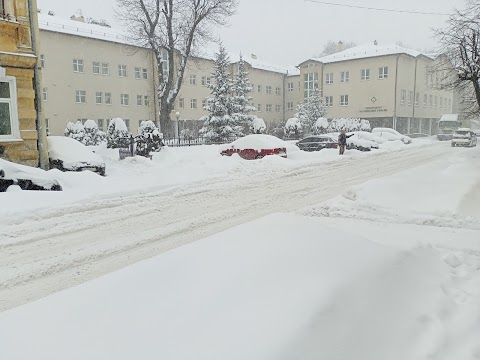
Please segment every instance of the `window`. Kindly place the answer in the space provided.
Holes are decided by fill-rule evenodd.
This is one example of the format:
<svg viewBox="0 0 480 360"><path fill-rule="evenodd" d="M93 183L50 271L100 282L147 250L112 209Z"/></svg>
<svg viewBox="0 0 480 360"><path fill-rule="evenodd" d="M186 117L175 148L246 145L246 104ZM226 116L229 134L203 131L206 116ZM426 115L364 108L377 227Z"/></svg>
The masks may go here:
<svg viewBox="0 0 480 360"><path fill-rule="evenodd" d="M196 75L192 75L194 74L190 75L189 79L190 83L190 85L196 85Z"/></svg>
<svg viewBox="0 0 480 360"><path fill-rule="evenodd" d="M327 73L326 75L325 73L326 80L326 84L333 84L334 80L333 82L333 73Z"/></svg>
<svg viewBox="0 0 480 360"><path fill-rule="evenodd" d="M128 119L124 119L125 124L127 128L128 131L130 128L130 120Z"/></svg>
<svg viewBox="0 0 480 360"><path fill-rule="evenodd" d="M207 86L211 84L211 78L209 77L203 76L201 82L202 82L202 86Z"/></svg>
<svg viewBox="0 0 480 360"><path fill-rule="evenodd" d="M434 99L434 108L437 108L438 98L438 96L435 96Z"/></svg>
<svg viewBox="0 0 480 360"><path fill-rule="evenodd" d="M409 91L408 102L408 106L411 106L413 101L414 93L413 91Z"/></svg>
<svg viewBox="0 0 480 360"><path fill-rule="evenodd" d="M266 107L266 111L268 112L272 112L272 104L267 104Z"/></svg>
<svg viewBox="0 0 480 360"><path fill-rule="evenodd" d="M47 136L51 135L50 134L50 122L49 118L46 118L45 120L46 132Z"/></svg>
<svg viewBox="0 0 480 360"><path fill-rule="evenodd" d="M180 98L179 101L179 106L180 108L184 108L184 98Z"/></svg>
<svg viewBox="0 0 480 360"><path fill-rule="evenodd" d="M287 105L287 111L293 111L294 109L294 103L292 102L288 102Z"/></svg>
<svg viewBox="0 0 480 360"><path fill-rule="evenodd" d="M84 71L84 65L83 60L78 59L74 59L73 62L73 71L77 73L83 73Z"/></svg>
<svg viewBox="0 0 480 360"><path fill-rule="evenodd" d="M135 75L135 79L141 79L141 68L137 67L135 67L134 71Z"/></svg>
<svg viewBox="0 0 480 360"><path fill-rule="evenodd" d="M148 78L148 71L145 67L144 69L143 67L142 72L143 79L147 80Z"/></svg>
<svg viewBox="0 0 480 360"><path fill-rule="evenodd" d="M280 87L276 87L276 91L275 92L277 96L280 96L281 94L281 88Z"/></svg>
<svg viewBox="0 0 480 360"><path fill-rule="evenodd" d="M41 54L43 55L40 55L40 65L42 69L45 68L45 55Z"/></svg>
<svg viewBox="0 0 480 360"><path fill-rule="evenodd" d="M129 94L121 94L121 105L124 106L129 106Z"/></svg>
<svg viewBox="0 0 480 360"><path fill-rule="evenodd" d="M16 87L16 79L13 77L0 77L0 139L20 138L17 110Z"/></svg>
<svg viewBox="0 0 480 360"><path fill-rule="evenodd" d="M415 95L415 107L418 107L419 105L420 95L421 94L417 92Z"/></svg>
<svg viewBox="0 0 480 360"><path fill-rule="evenodd" d="M261 104L258 104L257 109L257 111L261 112L262 111L261 108Z"/></svg>
<svg viewBox="0 0 480 360"><path fill-rule="evenodd" d="M105 93L104 96L105 104L110 105L112 104L111 97L111 93Z"/></svg>
<svg viewBox="0 0 480 360"><path fill-rule="evenodd" d="M208 100L204 99L202 101L202 109L204 109L207 105L207 101Z"/></svg>
<svg viewBox="0 0 480 360"><path fill-rule="evenodd" d="M119 77L127 77L127 66L125 65L118 65L118 71Z"/></svg>
<svg viewBox="0 0 480 360"><path fill-rule="evenodd" d="M250 92L254 93L255 91L255 86L252 82L251 87L252 91Z"/></svg>
<svg viewBox="0 0 480 360"><path fill-rule="evenodd" d="M431 94L429 97L429 107L432 108L433 101L433 97Z"/></svg>
<svg viewBox="0 0 480 360"><path fill-rule="evenodd" d="M145 95L144 98L144 104L145 106L149 106L149 99L147 95Z"/></svg>
<svg viewBox="0 0 480 360"><path fill-rule="evenodd" d="M440 103L439 108L442 109L443 107L443 97L440 97Z"/></svg>
<svg viewBox="0 0 480 360"><path fill-rule="evenodd" d="M100 74L100 63L98 62L93 62L93 74L97 75Z"/></svg>
<svg viewBox="0 0 480 360"><path fill-rule="evenodd" d="M333 96L326 96L325 99L325 106L330 107L334 106L333 105Z"/></svg>
<svg viewBox="0 0 480 360"><path fill-rule="evenodd" d="M161 61L163 74L164 78L168 78L169 72L169 56L167 50L162 50L161 55Z"/></svg>
<svg viewBox="0 0 480 360"><path fill-rule="evenodd" d="M362 69L361 72L361 80L365 81L366 80L370 80L370 69Z"/></svg>
<svg viewBox="0 0 480 360"><path fill-rule="evenodd" d="M341 95L340 98L340 106L348 106L349 104L349 96L347 95Z"/></svg>
<svg viewBox="0 0 480 360"><path fill-rule="evenodd" d="M281 105L276 105L276 112L281 112Z"/></svg>
<svg viewBox="0 0 480 360"><path fill-rule="evenodd" d="M109 74L109 64L107 63L102 63L102 75L104 76L108 76Z"/></svg>
<svg viewBox="0 0 480 360"><path fill-rule="evenodd" d="M406 97L406 90L401 90L401 105L405 105Z"/></svg>
<svg viewBox="0 0 480 360"><path fill-rule="evenodd" d="M76 90L76 103L86 103L86 91L82 90Z"/></svg>
<svg viewBox="0 0 480 360"><path fill-rule="evenodd" d="M349 71L345 71L341 72L341 83L345 83L349 82Z"/></svg>
<svg viewBox="0 0 480 360"><path fill-rule="evenodd" d="M425 70L425 86L429 85L428 84L428 81L429 75L427 67Z"/></svg>
<svg viewBox="0 0 480 360"><path fill-rule="evenodd" d="M427 106L427 101L428 97L427 94L424 94L423 107L426 108Z"/></svg>
<svg viewBox="0 0 480 360"><path fill-rule="evenodd" d="M379 74L378 78L380 79L384 79L388 78L388 67L380 67L379 70Z"/></svg>
<svg viewBox="0 0 480 360"><path fill-rule="evenodd" d="M261 93L261 89L262 89L261 85L258 85L257 90L258 88L258 93Z"/></svg>
<svg viewBox="0 0 480 360"><path fill-rule="evenodd" d="M47 101L48 99L48 91L47 87L43 87L43 92L42 90L43 97L43 101Z"/></svg>
<svg viewBox="0 0 480 360"><path fill-rule="evenodd" d="M98 127L99 130L102 131L104 130L104 119L98 119L97 123Z"/></svg>
<svg viewBox="0 0 480 360"><path fill-rule="evenodd" d="M197 99L191 99L191 109L197 109Z"/></svg>
<svg viewBox="0 0 480 360"><path fill-rule="evenodd" d="M137 106L142 106L143 102L143 96L141 95L137 95Z"/></svg>
<svg viewBox="0 0 480 360"><path fill-rule="evenodd" d="M272 94L272 87L270 86L266 86L266 94Z"/></svg>
<svg viewBox="0 0 480 360"><path fill-rule="evenodd" d="M143 120L138 120L138 127L141 127Z"/></svg>
<svg viewBox="0 0 480 360"><path fill-rule="evenodd" d="M294 86L293 82L289 82L287 86L288 86L288 92L290 92L294 91Z"/></svg>
<svg viewBox="0 0 480 360"><path fill-rule="evenodd" d="M96 92L96 104L102 104L103 102L103 92Z"/></svg>
<svg viewBox="0 0 480 360"><path fill-rule="evenodd" d="M315 90L318 86L318 73L309 73L304 75L304 98L308 98Z"/></svg>
<svg viewBox="0 0 480 360"><path fill-rule="evenodd" d="M434 83L433 77L433 73L430 73L430 87L433 87L433 81Z"/></svg>

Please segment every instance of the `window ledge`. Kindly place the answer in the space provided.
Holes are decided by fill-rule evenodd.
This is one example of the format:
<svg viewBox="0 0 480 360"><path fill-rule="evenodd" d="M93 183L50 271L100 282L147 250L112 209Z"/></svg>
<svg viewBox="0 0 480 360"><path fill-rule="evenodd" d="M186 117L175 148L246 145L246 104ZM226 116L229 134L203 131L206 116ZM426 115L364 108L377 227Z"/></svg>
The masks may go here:
<svg viewBox="0 0 480 360"><path fill-rule="evenodd" d="M19 143L24 141L23 139L11 138L0 138L0 143Z"/></svg>

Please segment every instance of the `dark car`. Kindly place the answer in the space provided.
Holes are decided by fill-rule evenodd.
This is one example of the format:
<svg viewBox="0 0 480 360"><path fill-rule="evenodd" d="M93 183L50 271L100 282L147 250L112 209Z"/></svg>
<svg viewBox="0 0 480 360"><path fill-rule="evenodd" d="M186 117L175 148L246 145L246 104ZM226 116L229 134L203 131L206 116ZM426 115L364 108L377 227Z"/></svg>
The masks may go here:
<svg viewBox="0 0 480 360"><path fill-rule="evenodd" d="M310 152L315 151L319 151L323 149L330 148L337 148L338 144L332 137L328 136L317 135L314 135L307 137L296 143L296 144L301 150Z"/></svg>
<svg viewBox="0 0 480 360"><path fill-rule="evenodd" d="M36 168L32 168L18 164L16 164L0 159L0 192L5 192L11 186L17 185L23 190L34 190L57 191L63 190L58 181L47 175L45 171Z"/></svg>

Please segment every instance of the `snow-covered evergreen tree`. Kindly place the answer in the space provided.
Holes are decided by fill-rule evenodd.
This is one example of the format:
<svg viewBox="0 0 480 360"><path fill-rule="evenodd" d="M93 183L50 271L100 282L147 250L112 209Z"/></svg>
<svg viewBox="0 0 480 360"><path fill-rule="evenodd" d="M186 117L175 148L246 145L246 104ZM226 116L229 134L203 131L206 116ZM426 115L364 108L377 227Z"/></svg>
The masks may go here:
<svg viewBox="0 0 480 360"><path fill-rule="evenodd" d="M301 120L295 117L293 118L288 119L285 125L284 132L287 139L298 139L302 137L303 135L303 128Z"/></svg>
<svg viewBox="0 0 480 360"><path fill-rule="evenodd" d="M142 121L138 130L138 134L135 139L136 143L136 154L140 156L149 157L151 152L160 152L162 145L162 141L161 136L159 130L153 121L148 120L146 121Z"/></svg>
<svg viewBox="0 0 480 360"><path fill-rule="evenodd" d="M107 132L107 148L113 148L128 147L130 140L130 134L126 125L123 119L119 118L114 118L110 120Z"/></svg>
<svg viewBox="0 0 480 360"><path fill-rule="evenodd" d="M252 129L253 122L256 116L251 113L256 111L256 108L250 105L252 98L249 94L253 91L250 82L243 58L241 55L238 64L238 69L235 75L235 79L232 88L233 92L232 101L232 119L237 126L242 126L246 129Z"/></svg>
<svg viewBox="0 0 480 360"><path fill-rule="evenodd" d="M316 135L320 134L324 134L328 132L329 124L328 120L326 118L322 117L318 118L314 126L312 133Z"/></svg>
<svg viewBox="0 0 480 360"><path fill-rule="evenodd" d="M218 54L216 54L215 59L214 74L213 72L214 82L208 86L211 92L211 96L207 100L207 104L204 109L210 113L202 118L204 121L204 126L200 131L210 142L221 143L243 135L243 127L236 123L235 119L231 116L233 109L233 105L231 97L232 91L232 83L230 78L228 69L229 65L229 59L225 48L221 46Z"/></svg>
<svg viewBox="0 0 480 360"><path fill-rule="evenodd" d="M85 135L82 141L83 144L87 146L96 146L106 141L106 134L102 131L99 130L97 125L95 121L93 120L87 120L84 125L84 129Z"/></svg>
<svg viewBox="0 0 480 360"><path fill-rule="evenodd" d="M297 109L298 111L295 117L299 119L302 123L303 127L306 132L314 132L315 124L319 118L325 117L327 111L324 105L323 100L318 89L315 89L310 95L309 97L304 100L304 103L300 104Z"/></svg>
<svg viewBox="0 0 480 360"><path fill-rule="evenodd" d="M68 122L65 130L64 132L64 136L72 138L80 142L83 142L85 135L85 129L81 121L77 121L75 124L71 122Z"/></svg>

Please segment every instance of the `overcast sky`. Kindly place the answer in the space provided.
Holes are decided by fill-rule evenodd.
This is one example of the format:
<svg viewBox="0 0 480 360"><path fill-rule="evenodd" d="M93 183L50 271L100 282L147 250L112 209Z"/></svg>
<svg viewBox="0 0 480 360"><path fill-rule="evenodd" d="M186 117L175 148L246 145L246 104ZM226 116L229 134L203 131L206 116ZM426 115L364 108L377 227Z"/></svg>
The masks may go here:
<svg viewBox="0 0 480 360"><path fill-rule="evenodd" d="M219 30L220 36L230 53L243 52L246 56L254 53L261 59L274 64L283 65L295 65L320 52L323 44L330 40L354 41L358 44L371 43L376 39L382 44L390 44L399 41L415 49L432 49L436 46L431 29L441 27L445 20L446 16L423 15L374 11L326 5L300 0L239 0L238 12L230 20L230 26ZM61 0L38 0L38 5L45 13L49 10L53 10L57 16L69 17L81 9L85 17L104 19L110 22L116 27L113 11L117 0L85 0L81 2ZM464 5L464 0L404 0L400 1L384 0L328 0L335 3L424 12L449 13L456 7L461 9Z"/></svg>

